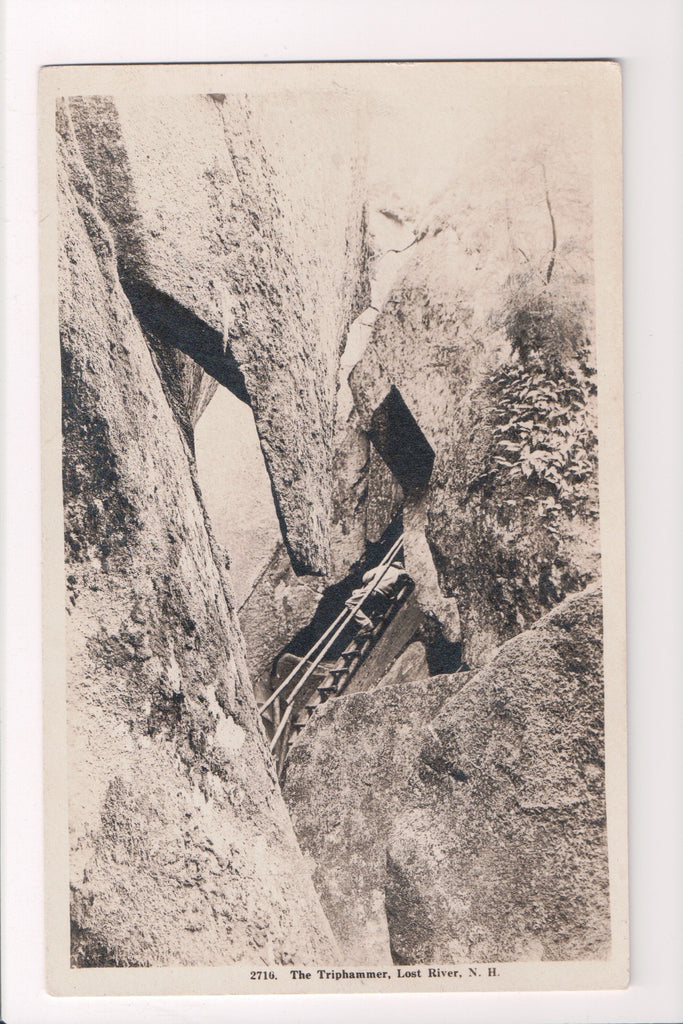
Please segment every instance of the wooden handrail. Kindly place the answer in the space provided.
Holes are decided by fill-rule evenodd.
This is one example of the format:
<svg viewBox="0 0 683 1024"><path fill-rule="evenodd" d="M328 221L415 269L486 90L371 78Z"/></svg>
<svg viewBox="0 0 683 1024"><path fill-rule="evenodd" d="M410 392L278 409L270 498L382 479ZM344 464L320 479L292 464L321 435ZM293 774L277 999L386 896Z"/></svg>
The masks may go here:
<svg viewBox="0 0 683 1024"><path fill-rule="evenodd" d="M343 618L349 619L348 609L344 609L313 645L304 657L290 672L280 685L260 707L258 712L262 715L289 684L316 649L322 644ZM403 540L402 534L391 548L379 565L383 565L386 560L391 561L395 556ZM357 611L361 604L352 610Z"/></svg>
<svg viewBox="0 0 683 1024"><path fill-rule="evenodd" d="M401 535L390 550L378 567L382 566L383 570L376 579L369 584L366 592L355 606L342 615L344 619L322 650L316 657L292 690L285 702L287 706L271 742L270 749L273 751L292 713L294 699L326 653L336 640L351 619L361 607L363 603L378 586L391 564L403 541L403 536Z"/></svg>

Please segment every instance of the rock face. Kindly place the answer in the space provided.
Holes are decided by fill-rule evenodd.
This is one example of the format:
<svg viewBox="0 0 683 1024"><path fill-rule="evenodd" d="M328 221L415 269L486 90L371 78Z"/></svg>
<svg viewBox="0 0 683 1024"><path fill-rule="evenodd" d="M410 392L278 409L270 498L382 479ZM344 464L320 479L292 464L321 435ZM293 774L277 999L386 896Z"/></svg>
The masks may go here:
<svg viewBox="0 0 683 1024"><path fill-rule="evenodd" d="M195 421L206 401L209 387L195 368L189 368L177 349L193 357L208 373L252 405L286 543L296 572L323 572L328 569L331 513L331 455L339 355L347 326L367 304L364 213L359 181L362 164L354 105L325 95L277 96L271 93L264 97L215 96L108 98L73 98L70 103L79 145L96 184L96 202L115 239L122 283L145 331L171 354L170 377L177 381L179 364L184 369L183 390ZM307 138L305 162L296 138Z"/></svg>
<svg viewBox="0 0 683 1024"><path fill-rule="evenodd" d="M233 962L281 963L331 957L336 947L303 861L273 772L247 671L230 585L214 555L211 534L198 493L191 450L162 385L163 370L136 321L118 280L114 243L96 209L94 184L80 158L66 109L57 115L60 132L60 329L63 371L64 491L68 629L68 767L73 964L80 966L210 965Z"/></svg>
<svg viewBox="0 0 683 1024"><path fill-rule="evenodd" d="M594 589L568 599L529 630L503 645L485 669L473 677L433 720L419 758L428 767L423 774L425 802L406 809L395 823L388 849L386 906L393 953L398 963L480 960L568 960L599 959L608 956L610 932L604 784L602 641L600 592Z"/></svg>
<svg viewBox="0 0 683 1024"><path fill-rule="evenodd" d="M249 672L257 696L262 702L270 693L269 682L275 658L297 632L312 620L322 596L323 587L319 578L314 576L296 576L284 546L280 543L239 611L240 624L245 639Z"/></svg>
<svg viewBox="0 0 683 1024"><path fill-rule="evenodd" d="M571 185L576 168L556 155L545 166L525 157L511 163L508 182L498 174L474 193L481 197L475 207L452 189L432 210L400 257L393 288L383 282L381 311L371 321L365 313L366 337L357 344L360 358L350 372L343 356L342 394L349 383L354 402L346 417L339 417L334 438L330 578L341 578L400 511L403 517L406 560L426 622L423 638L431 650L431 673L454 671L462 650L468 665L481 666L501 642L526 628L568 595L582 589L599 574L597 523L597 449L592 310L591 213ZM270 585L266 576L255 590Z"/></svg>
<svg viewBox="0 0 683 1024"><path fill-rule="evenodd" d="M597 576L597 474L592 299L591 212L573 185L579 174L570 156L553 155L545 163L521 157L476 185L477 206L465 202L466 188L452 189L430 213L374 325L371 342L348 378L362 429L372 431L373 419L391 392L397 390L435 454L426 497L425 527L444 595L457 597L467 661L479 665L495 645L525 628L569 594L580 590Z"/></svg>
<svg viewBox="0 0 683 1024"><path fill-rule="evenodd" d="M382 677L379 682L378 686L387 686L396 683L406 683L427 677L429 673L426 648L421 642L415 641L410 644Z"/></svg>
<svg viewBox="0 0 683 1024"><path fill-rule="evenodd" d="M302 849L316 861L314 880L324 908L341 949L344 963L392 963L384 900L387 881L386 852L394 821L409 802L418 801L421 788L417 760L428 722L465 681L465 674L392 685L327 702L315 715L290 753L284 793Z"/></svg>
<svg viewBox="0 0 683 1024"><path fill-rule="evenodd" d="M484 670L407 682L402 668L419 659L419 645L411 645L378 689L325 704L301 735L290 756L284 792L302 849L316 860L315 883L338 942L351 963L371 959L403 963L555 959L597 959L607 956L610 930L603 766L602 626L600 592L592 588L563 602L530 629L500 646Z"/></svg>
<svg viewBox="0 0 683 1024"><path fill-rule="evenodd" d="M381 208L379 233L367 238L357 111L346 93L72 98L60 107L60 320L63 368L64 484L69 673L68 713L73 965L79 966L322 962L341 957L347 964L601 958L608 954L609 917L604 795L602 647L599 565L590 211L570 156L558 152L486 162L475 191L462 180L418 222ZM258 712L278 654L280 678L332 620L385 538L402 531L405 566L415 585L340 698L321 705L290 751L282 797ZM226 415L209 446L233 446L249 499L229 500L239 482L227 459L217 471L219 499L240 512L230 526L249 557L232 559L214 537L197 482L193 431L218 386L254 420L268 475L258 497L233 419ZM401 242L379 244L383 220L397 225ZM278 519L249 512L271 499ZM455 672L463 649L471 672ZM374 243L372 297L367 268Z"/></svg>
<svg viewBox="0 0 683 1024"><path fill-rule="evenodd" d="M461 658L462 636L458 601L453 597L446 597L440 588L437 571L425 532L427 505L427 495L407 502L403 513L404 535L404 556L406 569L416 583L414 595L424 617L422 636L428 643L428 657L431 674L436 674L455 671L459 666Z"/></svg>

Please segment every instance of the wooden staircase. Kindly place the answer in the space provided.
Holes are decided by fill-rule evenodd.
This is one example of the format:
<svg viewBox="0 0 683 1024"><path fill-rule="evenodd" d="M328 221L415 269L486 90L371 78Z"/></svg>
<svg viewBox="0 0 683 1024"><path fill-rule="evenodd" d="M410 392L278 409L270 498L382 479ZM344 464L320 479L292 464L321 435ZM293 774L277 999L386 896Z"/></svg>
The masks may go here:
<svg viewBox="0 0 683 1024"><path fill-rule="evenodd" d="M383 634L401 606L407 595L409 588L407 584L400 589L396 595L390 599L385 610L380 614L369 633L361 635L356 634L330 670L325 680L319 684L292 724L293 732L298 733L304 728L315 709L331 697L339 696L346 690L351 680L360 667L367 659L375 644Z"/></svg>
<svg viewBox="0 0 683 1024"><path fill-rule="evenodd" d="M365 630L359 629L354 620L354 613L374 591L381 580L381 575L367 591L358 605L344 610L313 646L304 658L297 660L295 666L260 709L267 731L272 734L270 744L277 766L278 775L282 775L289 751L318 708L327 701L344 693L361 667L367 664L380 639L386 635L401 610L405 608L413 588L412 581L407 581L392 594L383 598L382 607L372 615L372 627ZM330 664L323 661L324 656L347 629L353 631L346 645L336 660ZM402 536L391 548L379 565L387 570L402 544Z"/></svg>

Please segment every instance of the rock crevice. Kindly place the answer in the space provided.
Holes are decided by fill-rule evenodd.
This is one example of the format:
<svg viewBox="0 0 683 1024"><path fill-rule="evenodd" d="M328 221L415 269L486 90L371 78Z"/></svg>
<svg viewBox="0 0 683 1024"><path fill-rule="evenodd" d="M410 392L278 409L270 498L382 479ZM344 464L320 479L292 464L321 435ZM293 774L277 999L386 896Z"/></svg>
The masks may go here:
<svg viewBox="0 0 683 1024"><path fill-rule="evenodd" d="M65 548L68 628L72 953L75 966L343 962L347 964L599 959L609 952L609 901L605 825L601 604L599 586L596 403L590 205L576 186L571 160L523 154L479 183L476 206L458 181L418 219L367 201L359 108L339 93L72 98L59 103L60 340L62 348ZM277 656L302 657L340 610L353 588L402 532L402 555L413 589L342 695L318 706L291 749L281 793L257 705L268 697ZM195 459L195 427L218 388L255 426L269 517L255 514L233 532L262 547L232 575L244 587L237 610L229 559L206 514ZM235 417L215 443L240 448ZM232 477L222 483L227 503L239 485Z"/></svg>
<svg viewBox="0 0 683 1024"><path fill-rule="evenodd" d="M74 966L211 965L248 958L255 963L284 963L336 956L335 942L315 894L274 775L245 662L243 643L228 580L219 566L198 491L190 446L167 400L155 360L118 280L114 241L94 205L95 189L76 147L67 108L59 108L60 339L62 344L65 543L68 627L68 775L70 796L72 952Z"/></svg>

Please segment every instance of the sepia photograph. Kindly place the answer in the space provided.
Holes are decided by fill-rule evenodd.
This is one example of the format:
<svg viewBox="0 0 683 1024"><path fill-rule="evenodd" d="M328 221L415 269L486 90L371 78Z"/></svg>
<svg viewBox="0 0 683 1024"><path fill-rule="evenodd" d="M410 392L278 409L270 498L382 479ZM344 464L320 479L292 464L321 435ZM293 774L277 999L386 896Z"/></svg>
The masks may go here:
<svg viewBox="0 0 683 1024"><path fill-rule="evenodd" d="M52 994L421 991L618 988L628 984L621 286L621 85L619 65L611 61L426 62L43 68L41 75L41 125L45 751L48 985Z"/></svg>

